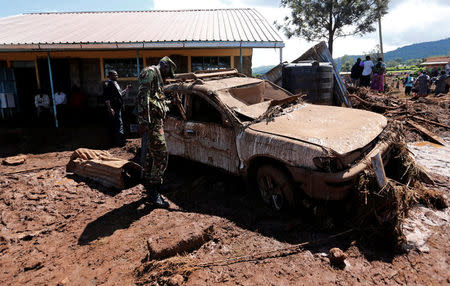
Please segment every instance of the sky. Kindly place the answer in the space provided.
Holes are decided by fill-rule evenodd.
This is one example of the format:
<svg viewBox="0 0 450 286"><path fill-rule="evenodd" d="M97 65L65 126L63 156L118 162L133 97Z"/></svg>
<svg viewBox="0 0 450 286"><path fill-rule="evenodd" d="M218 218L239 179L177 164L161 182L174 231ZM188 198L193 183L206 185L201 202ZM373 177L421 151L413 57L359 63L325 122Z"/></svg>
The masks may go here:
<svg viewBox="0 0 450 286"><path fill-rule="evenodd" d="M280 0L148 0L111 0L107 1L87 0L68 1L64 0L0 0L0 17L4 17L23 13L42 12L100 11L119 11L159 9L163 10L168 9L245 8L256 8L272 25L274 21L283 22L283 18L291 13L289 9L280 7ZM450 37L450 0L391 0L388 13L382 19L382 27L384 51L390 51L402 46L421 42L438 40ZM333 57L339 57L345 55L363 54L374 49L379 42L378 31L359 37L338 38L334 43ZM299 56L317 42L308 42L303 39L294 37L288 40L280 30L279 33L286 43L283 52L283 61L291 61ZM253 66L271 65L279 63L279 49L254 49L253 56Z"/></svg>

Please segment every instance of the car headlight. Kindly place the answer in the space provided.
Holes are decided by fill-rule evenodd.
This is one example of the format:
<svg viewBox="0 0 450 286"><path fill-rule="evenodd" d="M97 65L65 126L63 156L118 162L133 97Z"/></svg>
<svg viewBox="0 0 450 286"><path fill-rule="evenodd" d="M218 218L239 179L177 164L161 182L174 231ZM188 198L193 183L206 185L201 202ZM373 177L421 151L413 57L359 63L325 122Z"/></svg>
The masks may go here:
<svg viewBox="0 0 450 286"><path fill-rule="evenodd" d="M343 165L340 159L335 157L315 157L314 159L313 157L313 162L318 169L323 171L330 172L335 172L343 169Z"/></svg>

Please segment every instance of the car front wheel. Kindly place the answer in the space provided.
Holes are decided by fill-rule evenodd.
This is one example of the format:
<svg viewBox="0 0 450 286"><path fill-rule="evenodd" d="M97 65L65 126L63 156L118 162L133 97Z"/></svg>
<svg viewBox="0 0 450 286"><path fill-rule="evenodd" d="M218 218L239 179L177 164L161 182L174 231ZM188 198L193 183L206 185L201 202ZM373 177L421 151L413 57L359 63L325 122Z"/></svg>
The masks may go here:
<svg viewBox="0 0 450 286"><path fill-rule="evenodd" d="M289 209L295 207L294 190L294 185L292 180L290 176L285 172L281 169L273 165L264 165L259 167L256 173L256 184L259 191L264 202L269 205L273 207L275 210L280 211Z"/></svg>

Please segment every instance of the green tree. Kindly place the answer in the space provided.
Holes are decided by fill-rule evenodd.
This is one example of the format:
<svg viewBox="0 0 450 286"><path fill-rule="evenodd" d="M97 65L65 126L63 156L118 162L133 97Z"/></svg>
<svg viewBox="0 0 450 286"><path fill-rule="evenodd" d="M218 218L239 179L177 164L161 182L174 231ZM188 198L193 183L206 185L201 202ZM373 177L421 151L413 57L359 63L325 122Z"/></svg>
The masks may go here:
<svg viewBox="0 0 450 286"><path fill-rule="evenodd" d="M355 62L355 60L347 55L344 55L341 59L341 66L340 71L343 72L350 72L352 67Z"/></svg>
<svg viewBox="0 0 450 286"><path fill-rule="evenodd" d="M386 64L386 67L397 67L400 63L394 60L390 60L392 61L388 61Z"/></svg>
<svg viewBox="0 0 450 286"><path fill-rule="evenodd" d="M370 56L371 60L375 62L379 58L381 57L381 52L380 45L377 44L373 49L367 52L364 52L364 54Z"/></svg>
<svg viewBox="0 0 450 286"><path fill-rule="evenodd" d="M303 37L309 41L326 39L331 53L333 52L333 41L337 38L352 35L363 35L367 33L375 31L374 24L380 15L385 15L387 11L389 0L281 0L281 6L291 8L291 13L290 17L286 17L283 24L275 23L279 30L283 30L285 34L288 38L295 36Z"/></svg>

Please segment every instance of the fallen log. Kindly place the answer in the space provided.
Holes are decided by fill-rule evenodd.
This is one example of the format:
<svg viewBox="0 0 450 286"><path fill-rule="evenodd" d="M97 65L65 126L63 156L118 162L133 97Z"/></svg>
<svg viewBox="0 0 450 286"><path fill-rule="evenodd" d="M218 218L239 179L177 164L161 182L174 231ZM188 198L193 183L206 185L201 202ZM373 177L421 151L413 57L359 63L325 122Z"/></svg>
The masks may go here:
<svg viewBox="0 0 450 286"><path fill-rule="evenodd" d="M369 102L365 100L354 94L349 94L349 96L354 98L362 103L371 107L373 107L377 108L380 112L384 112L387 110L396 110L404 106L402 105L397 107L393 107L379 104Z"/></svg>
<svg viewBox="0 0 450 286"><path fill-rule="evenodd" d="M437 126L443 127L449 129L450 129L450 126L434 121L426 119L422 117L416 116L412 116L412 118L426 122Z"/></svg>
<svg viewBox="0 0 450 286"><path fill-rule="evenodd" d="M443 146L445 146L446 145L444 140L440 137L436 135L424 127L410 120L408 120L407 123L420 132L430 139L434 142Z"/></svg>

